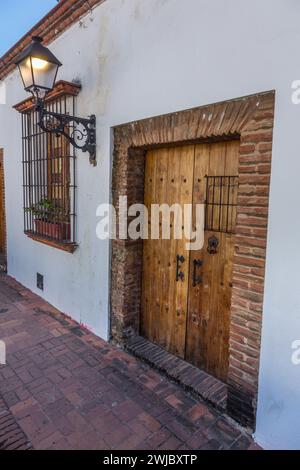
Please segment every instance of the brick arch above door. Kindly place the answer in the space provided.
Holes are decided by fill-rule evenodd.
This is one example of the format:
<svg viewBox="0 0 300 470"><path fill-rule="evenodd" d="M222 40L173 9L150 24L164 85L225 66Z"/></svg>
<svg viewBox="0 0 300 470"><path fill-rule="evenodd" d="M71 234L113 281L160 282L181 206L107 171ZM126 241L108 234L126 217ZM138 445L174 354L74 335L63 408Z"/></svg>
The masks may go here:
<svg viewBox="0 0 300 470"><path fill-rule="evenodd" d="M144 162L147 149L161 146L176 145L198 142L210 142L236 138L240 138L239 173L239 183L235 251L233 265L233 286L230 329L230 354L229 361L227 410L230 415L244 425L253 427L255 422L261 335L269 197L272 150L275 93L271 91L250 96L138 121L116 127L114 131L114 146L112 192L114 205L118 209L119 196L127 196L128 204L143 203L144 191ZM111 310L111 335L114 341L121 343L139 332L142 260L142 241L123 240L117 239L112 241Z"/></svg>

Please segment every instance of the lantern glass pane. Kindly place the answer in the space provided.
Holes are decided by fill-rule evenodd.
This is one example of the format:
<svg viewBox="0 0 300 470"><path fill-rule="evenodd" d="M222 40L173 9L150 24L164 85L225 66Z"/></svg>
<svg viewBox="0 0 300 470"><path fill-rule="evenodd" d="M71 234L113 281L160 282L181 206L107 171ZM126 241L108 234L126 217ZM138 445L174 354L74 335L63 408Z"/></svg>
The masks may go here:
<svg viewBox="0 0 300 470"><path fill-rule="evenodd" d="M32 72L31 67L31 62L29 57L27 57L19 64L19 68L22 79L24 84L24 88L26 89L31 87L34 85L33 80Z"/></svg>
<svg viewBox="0 0 300 470"><path fill-rule="evenodd" d="M34 83L37 88L41 88L49 90L53 89L54 84L58 68L57 65L38 58L33 57L31 58L33 75L34 79Z"/></svg>

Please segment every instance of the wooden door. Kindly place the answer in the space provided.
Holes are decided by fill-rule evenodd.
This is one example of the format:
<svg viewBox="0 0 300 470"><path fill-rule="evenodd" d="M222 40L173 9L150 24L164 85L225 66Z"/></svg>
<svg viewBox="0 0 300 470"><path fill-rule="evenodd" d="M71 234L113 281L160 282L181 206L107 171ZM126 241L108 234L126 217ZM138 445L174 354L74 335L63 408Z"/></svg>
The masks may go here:
<svg viewBox="0 0 300 470"><path fill-rule="evenodd" d="M226 382L228 369L230 313L232 288L232 272L234 245L234 232L236 216L239 141L205 145L197 145L195 151L194 184L193 203L206 203L206 226L203 249L190 253L190 279L192 279L196 269L197 275L202 281L194 285L190 283L189 292L186 346L186 360ZM217 240L218 245L215 253L208 253L209 240ZM201 266L195 266L195 260L201 260Z"/></svg>
<svg viewBox="0 0 300 470"><path fill-rule="evenodd" d="M237 186L239 141L221 143L192 145L183 147L148 151L146 158L145 187L145 203L151 216L150 204L192 204L194 220L196 212L196 204L204 204L206 209L205 223L204 246L197 251L187 249L187 238L175 239L173 230L174 218L173 213L169 222L171 239L162 239L160 231L158 239L149 239L144 241L141 334L166 349L225 381L227 376L228 362L232 269L237 198ZM184 261L179 264L183 279L176 279L178 255L184 257ZM218 240L215 254L207 249L211 240ZM182 230L186 229L183 219Z"/></svg>
<svg viewBox="0 0 300 470"><path fill-rule="evenodd" d="M184 357L185 349L188 291L189 251L186 248L186 240L184 236L180 239L174 239L174 213L172 213L169 221L171 239L162 239L162 219L160 223L160 236L158 240L149 239L144 241L143 268L143 287L141 325L141 333L147 338L180 357ZM192 203L194 155L194 145L176 148L152 150L147 153L146 160L145 189L145 203L151 216L151 204L183 205ZM179 272L182 272L182 279L176 279L177 263L177 255L185 259L179 263ZM185 228L183 224L181 228L184 235Z"/></svg>

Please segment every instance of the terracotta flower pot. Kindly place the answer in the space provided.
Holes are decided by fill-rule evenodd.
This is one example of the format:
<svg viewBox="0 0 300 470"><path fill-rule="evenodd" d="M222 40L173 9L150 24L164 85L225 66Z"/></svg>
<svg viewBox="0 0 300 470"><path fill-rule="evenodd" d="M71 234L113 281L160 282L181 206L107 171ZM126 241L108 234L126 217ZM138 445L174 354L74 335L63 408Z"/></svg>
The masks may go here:
<svg viewBox="0 0 300 470"><path fill-rule="evenodd" d="M52 222L40 219L35 219L35 229L37 234L51 238L59 241L70 240L70 223L64 222Z"/></svg>

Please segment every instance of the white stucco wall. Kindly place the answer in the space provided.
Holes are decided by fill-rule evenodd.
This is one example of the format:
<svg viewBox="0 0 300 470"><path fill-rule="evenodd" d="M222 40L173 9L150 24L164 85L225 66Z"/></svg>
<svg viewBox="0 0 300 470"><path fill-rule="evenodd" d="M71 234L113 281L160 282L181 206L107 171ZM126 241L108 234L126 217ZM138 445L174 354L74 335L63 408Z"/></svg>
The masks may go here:
<svg viewBox="0 0 300 470"><path fill-rule="evenodd" d="M21 119L11 106L25 97L18 74L13 72L6 80L7 92L7 107L0 106L0 145L5 151L5 162L9 273L35 292L36 271L45 275L45 289L43 295L47 300L77 320L82 322L103 338L107 338L109 320L109 243L97 240L95 233L97 204L109 201L112 142L111 127L121 123L269 90L276 89L276 104L266 279L256 440L267 448L300 448L300 367L291 363L291 343L300 337L300 293L299 280L300 252L299 183L300 161L300 107L291 103L291 83L300 77L299 45L300 41L300 2L296 0L253 0L249 2L237 0L108 0L84 19L81 25L76 24L51 44L51 49L63 62L59 77L66 80L81 79L82 89L77 101L77 113L83 116L93 113L97 114L98 165L95 169L89 165L87 156L78 154L78 241L81 247L72 255L31 241L23 233L21 147Z"/></svg>

